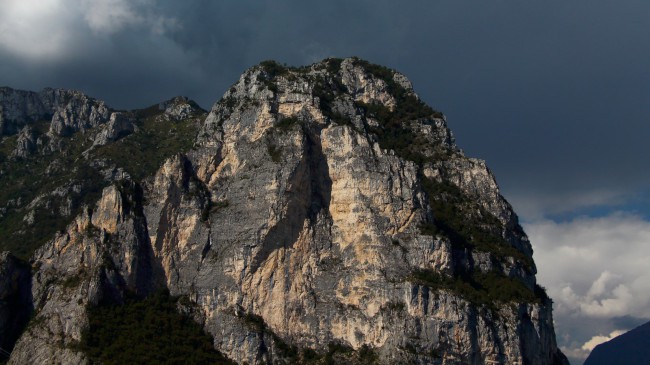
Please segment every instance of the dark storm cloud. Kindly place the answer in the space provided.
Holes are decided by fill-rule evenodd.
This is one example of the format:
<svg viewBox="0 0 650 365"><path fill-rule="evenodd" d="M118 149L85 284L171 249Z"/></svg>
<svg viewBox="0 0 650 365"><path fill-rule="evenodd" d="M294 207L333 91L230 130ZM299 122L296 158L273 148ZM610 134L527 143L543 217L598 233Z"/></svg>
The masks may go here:
<svg viewBox="0 0 650 365"><path fill-rule="evenodd" d="M297 1L221 2L206 1L188 5L169 2L161 5L167 15L175 17L181 25L167 35L181 50L171 61L187 62L170 78L186 90L170 89L169 93L189 91L206 107L212 104L244 69L264 59L274 59L294 65L307 64L329 56L358 56L396 68L410 77L424 100L446 113L460 145L470 154L488 160L504 189L525 214L552 212L599 204L621 203L649 185L650 173L645 158L650 151L645 140L650 133L649 115L650 77L647 70L650 59L650 49L646 41L650 28L645 16L650 9L647 2L633 1L622 4L606 1L573 2L457 1L424 2L354 1L314 2ZM188 67L197 67L199 79L186 80L183 70ZM142 96L122 95L120 103L130 104L148 94L143 92Z"/></svg>
<svg viewBox="0 0 650 365"><path fill-rule="evenodd" d="M57 87L79 89L92 96L105 100L111 105L118 108L143 107L179 94L201 94L197 86L203 82L203 71L194 64L192 57L164 34L158 34L134 8L130 18L121 20L109 15L103 15L105 19L97 19L90 9L83 9L80 1L71 1L79 7L65 12L52 10L52 16L33 16L25 15L26 19L15 23L28 24L22 32L24 44L20 50L9 36L0 36L0 84L17 88L38 90L44 87ZM53 31L61 36L50 39L49 28L32 28L32 23L43 21L45 17ZM56 7L64 7L71 2L52 0ZM129 4L125 1L104 1L109 5ZM38 7L37 0L22 0ZM48 43L55 43L56 47L48 47ZM91 15L93 20L85 19Z"/></svg>
<svg viewBox="0 0 650 365"><path fill-rule="evenodd" d="M526 217L603 204L622 203L650 185L650 170L646 161L649 150L646 136L650 135L650 74L649 21L650 3L643 1L491 1L269 1L190 1L186 2L142 0L134 2L97 0L95 4L107 3L109 7L81 11L62 25L47 17L49 28L64 27L72 37L58 57L27 58L0 44L0 82L9 86L37 89L44 86L76 88L123 108L141 107L178 94L188 95L207 108L215 102L244 69L268 58L294 65L308 64L330 56L342 57L354 55L398 69L412 80L424 100L445 113L461 147L470 155L486 159L496 173L505 193ZM117 4L126 8L129 17L104 13ZM169 25L152 32L156 24Z"/></svg>

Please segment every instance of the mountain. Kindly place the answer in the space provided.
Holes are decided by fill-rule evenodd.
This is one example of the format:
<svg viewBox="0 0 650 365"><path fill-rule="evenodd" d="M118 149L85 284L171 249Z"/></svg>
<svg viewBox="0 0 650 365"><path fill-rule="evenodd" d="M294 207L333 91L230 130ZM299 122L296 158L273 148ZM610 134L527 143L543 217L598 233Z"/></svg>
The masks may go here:
<svg viewBox="0 0 650 365"><path fill-rule="evenodd" d="M10 348L16 340L9 363L63 363L68 364L141 362L176 363L235 362L241 364L367 364L569 364L556 345L550 300L536 281L531 245L485 163L465 156L455 143L443 115L421 102L404 74L355 58L325 60L307 67L289 68L268 60L246 71L207 114L187 98L177 98L139 111L114 111L101 102L75 92L48 89L38 93L1 89L2 118L0 248L15 253L2 255L0 282L8 288L0 313L17 320L0 328Z"/></svg>
<svg viewBox="0 0 650 365"><path fill-rule="evenodd" d="M617 337L599 345L594 348L584 363L584 365L637 365L648 364L650 357L650 321Z"/></svg>

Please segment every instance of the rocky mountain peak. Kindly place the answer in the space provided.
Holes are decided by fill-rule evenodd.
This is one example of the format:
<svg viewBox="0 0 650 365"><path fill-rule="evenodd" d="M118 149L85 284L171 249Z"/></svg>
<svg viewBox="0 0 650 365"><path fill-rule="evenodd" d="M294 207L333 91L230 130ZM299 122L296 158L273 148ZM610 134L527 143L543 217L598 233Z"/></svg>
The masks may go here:
<svg viewBox="0 0 650 365"><path fill-rule="evenodd" d="M431 149L432 144L443 150L456 151L453 136L446 126L443 115L422 103L406 77L396 71L355 58L342 59L329 59L306 67L294 68L283 66L272 61L267 61L246 71L213 108L205 124L206 133L220 124L240 126L246 134L261 135L266 129L276 126L285 127L292 122L305 123L320 129L332 124L353 126L358 129L372 128L383 133L377 133L384 148L389 148L406 155L411 159L422 159L433 156L436 152ZM432 133L425 133L431 140L408 146L404 145L406 139L416 139L406 135L419 133L419 126L405 125L404 121L419 121L426 121L420 128L430 129ZM248 119L242 116L263 109L264 116L258 119L258 124L250 125ZM400 139L394 134L405 134L405 139ZM215 138L207 137L209 143Z"/></svg>
<svg viewBox="0 0 650 365"><path fill-rule="evenodd" d="M173 304L214 337L213 348L239 364L288 363L567 364L555 342L550 299L536 282L531 245L485 162L467 157L458 149L443 115L421 102L407 78L396 71L355 58L326 60L306 67L291 68L269 60L247 70L207 114L187 98L176 98L134 112L108 112L106 120L95 127L89 120L102 114L102 102L74 108L81 127L57 136L71 161L71 170L51 162L49 169L66 182L55 195L26 196L28 207L53 207L42 202L71 200L67 223L32 254L32 299L38 326L31 324L17 341L11 363L83 363L106 360L96 344L109 339L88 338L88 328L101 335L114 316L100 317L105 311L86 310L124 303L165 289L179 300ZM15 201L6 207L6 215L29 223L29 208ZM30 130L3 139L28 146ZM93 186L96 196L80 203L72 198ZM95 171L93 176L75 175L81 171Z"/></svg>
<svg viewBox="0 0 650 365"><path fill-rule="evenodd" d="M172 119L177 120L182 120L188 118L194 114L199 113L203 111L194 101L182 96L178 96L158 104L159 110L163 111L165 116Z"/></svg>

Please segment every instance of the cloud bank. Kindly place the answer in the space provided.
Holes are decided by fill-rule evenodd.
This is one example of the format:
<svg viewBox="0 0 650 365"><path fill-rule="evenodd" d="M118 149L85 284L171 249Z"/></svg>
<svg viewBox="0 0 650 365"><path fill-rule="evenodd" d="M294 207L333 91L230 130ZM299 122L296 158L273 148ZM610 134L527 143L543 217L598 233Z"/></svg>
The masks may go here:
<svg viewBox="0 0 650 365"><path fill-rule="evenodd" d="M105 37L127 29L145 31L159 36L178 25L174 18L156 13L153 0L137 0L133 1L121 0L4 0L1 6L0 19L0 46L14 55L31 61L56 60L64 59L74 55L79 48L88 46L85 42L95 37Z"/></svg>
<svg viewBox="0 0 650 365"><path fill-rule="evenodd" d="M111 105L118 108L143 107L177 95L187 95L198 94L196 85L202 85L206 76L197 62L195 54L188 51L172 39L172 33L180 31L183 27L180 21L156 0L1 0L0 5L0 57L3 61L0 65L0 85L32 90L39 90L45 87L59 87L80 90L92 96L105 100Z"/></svg>
<svg viewBox="0 0 650 365"><path fill-rule="evenodd" d="M650 260L650 222L637 215L615 213L607 216L595 218L583 217L564 222L544 220L523 225L534 244L534 257L538 267L538 281L548 288L548 292L554 301L554 312L558 335L564 340L564 349L574 357L584 359L595 346L650 319L650 271L647 264ZM627 324L612 319L625 317L632 318Z"/></svg>

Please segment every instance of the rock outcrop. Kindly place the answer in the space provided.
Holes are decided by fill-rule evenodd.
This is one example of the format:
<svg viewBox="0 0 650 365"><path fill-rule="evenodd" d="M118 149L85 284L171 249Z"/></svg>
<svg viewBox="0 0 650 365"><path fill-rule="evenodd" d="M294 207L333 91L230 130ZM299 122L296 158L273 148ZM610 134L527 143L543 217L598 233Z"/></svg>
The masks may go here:
<svg viewBox="0 0 650 365"><path fill-rule="evenodd" d="M89 97L80 92L68 90L47 88L38 93L29 91L16 90L4 87L0 89L0 135L16 134L24 125L43 120L51 120L50 133L54 135L68 135L76 131L94 127L107 121L110 116L110 109L102 102Z"/></svg>
<svg viewBox="0 0 650 365"><path fill-rule="evenodd" d="M394 71L353 58L326 61L303 68L287 68L268 61L245 72L206 116L191 151L168 158L154 175L135 182L129 175L103 190L98 203L86 207L68 226L33 255L32 296L38 325L30 325L15 347L10 363L87 363L87 356L76 347L87 320L85 308L106 301L119 302L127 295L144 295L163 287L194 304L193 316L214 338L214 347L239 364L327 363L432 364L568 364L555 342L551 302L536 282L531 245L484 162L466 157L457 147L442 115L420 102L407 78ZM167 120L184 119L189 112L178 100L157 106ZM107 132L99 144L113 143L120 132ZM98 108L82 113L84 119L103 114ZM61 125L93 126L92 121Z"/></svg>
<svg viewBox="0 0 650 365"><path fill-rule="evenodd" d="M35 318L17 343L10 362L17 364L40 363L82 364L87 362L85 354L72 350L81 338L82 329L87 325L86 306L96 305L103 301L120 302L124 293L131 292L142 295L148 294L149 282L142 283L137 279L151 277L148 256L151 247L142 245L147 241L140 207L131 205L130 201L136 200L137 188L129 183L122 183L120 187L112 186L105 188L101 198L94 210L87 209L69 225L65 233L58 234L55 238L36 252L33 259L34 267L32 282L32 293L35 310Z"/></svg>
<svg viewBox="0 0 650 365"><path fill-rule="evenodd" d="M135 129L134 120L128 116L118 112L111 113L111 115L109 120L95 138L93 146L98 146L105 145L109 143L134 132Z"/></svg>
<svg viewBox="0 0 650 365"><path fill-rule="evenodd" d="M36 151L37 142L35 133L29 126L25 126L19 133L15 149L11 152L11 157L25 158L32 154L32 153Z"/></svg>

